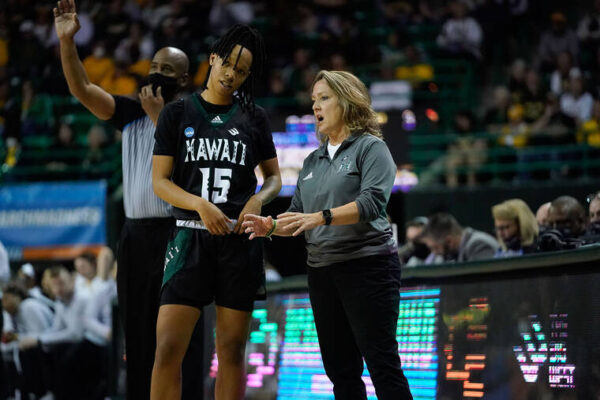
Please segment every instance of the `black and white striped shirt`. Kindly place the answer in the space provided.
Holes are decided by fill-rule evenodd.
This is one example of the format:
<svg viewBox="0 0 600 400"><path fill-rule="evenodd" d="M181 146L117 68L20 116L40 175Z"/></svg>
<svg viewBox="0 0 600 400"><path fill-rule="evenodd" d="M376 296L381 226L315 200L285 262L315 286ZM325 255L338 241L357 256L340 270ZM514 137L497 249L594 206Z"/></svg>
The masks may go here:
<svg viewBox="0 0 600 400"><path fill-rule="evenodd" d="M171 206L156 196L153 191L152 182L152 154L153 156L155 126L150 118L146 114L138 101L120 96L114 96L115 102L115 112L109 122L116 128L122 131L122 160L124 204L125 216L132 219L166 217L172 216Z"/></svg>

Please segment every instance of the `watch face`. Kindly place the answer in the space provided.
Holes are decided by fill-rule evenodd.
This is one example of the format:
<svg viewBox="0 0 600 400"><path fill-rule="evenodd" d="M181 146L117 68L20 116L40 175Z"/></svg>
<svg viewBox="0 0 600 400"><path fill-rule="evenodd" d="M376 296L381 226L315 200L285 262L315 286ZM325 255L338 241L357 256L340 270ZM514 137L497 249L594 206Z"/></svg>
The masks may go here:
<svg viewBox="0 0 600 400"><path fill-rule="evenodd" d="M324 219L325 219L325 225L329 225L332 221L332 215L330 210L328 209L322 211Z"/></svg>

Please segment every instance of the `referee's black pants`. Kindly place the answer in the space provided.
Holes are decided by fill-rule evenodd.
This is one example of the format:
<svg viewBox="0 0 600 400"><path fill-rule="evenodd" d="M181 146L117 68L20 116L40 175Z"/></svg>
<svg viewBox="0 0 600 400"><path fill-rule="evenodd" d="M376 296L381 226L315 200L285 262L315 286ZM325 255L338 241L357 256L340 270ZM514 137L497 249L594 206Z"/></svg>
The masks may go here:
<svg viewBox="0 0 600 400"><path fill-rule="evenodd" d="M122 229L118 250L117 286L120 318L124 328L125 336L127 379L127 398L131 400L148 400L150 396L150 386L156 346L156 327L165 259L166 248L171 232L174 227L174 218L149 218L147 219L127 219ZM182 399L202 399L202 354L203 340L200 322L195 330L183 364L183 376Z"/></svg>
<svg viewBox="0 0 600 400"><path fill-rule="evenodd" d="M400 296L400 266L397 254L366 257L323 267L308 267L308 277L309 291L325 372L334 385L335 400L367 400L365 386L361 378L363 370L363 356L367 366L379 400L413 400L407 380L401 368L396 335Z"/></svg>

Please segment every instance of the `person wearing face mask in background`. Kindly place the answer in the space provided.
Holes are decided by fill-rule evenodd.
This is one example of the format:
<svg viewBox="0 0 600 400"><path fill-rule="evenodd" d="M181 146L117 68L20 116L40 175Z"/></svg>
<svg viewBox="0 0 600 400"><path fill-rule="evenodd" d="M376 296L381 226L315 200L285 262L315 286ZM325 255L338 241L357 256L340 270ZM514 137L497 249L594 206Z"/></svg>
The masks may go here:
<svg viewBox="0 0 600 400"><path fill-rule="evenodd" d="M451 214L444 213L437 213L430 217L429 221L421 235L422 240L426 243L432 253L442 256L445 262L460 262L489 259L493 258L500 246L496 240L490 235L484 232L473 229L469 227L462 227Z"/></svg>
<svg viewBox="0 0 600 400"><path fill-rule="evenodd" d="M425 243L421 239L421 235L428 222L428 217L418 216L406 223L405 237L406 241L405 244L398 249L398 255L406 267L413 267L425 264L433 264L442 263L443 261L442 257L431 252Z"/></svg>
<svg viewBox="0 0 600 400"><path fill-rule="evenodd" d="M497 258L518 256L535 251L539 228L535 216L525 202L519 199L511 199L496 205L492 207L492 213L494 220L497 238L501 248L495 255Z"/></svg>
<svg viewBox="0 0 600 400"><path fill-rule="evenodd" d="M155 330L159 305L159 295L163 274L165 250L170 233L174 226L171 206L156 196L153 191L151 174L155 127L159 115L165 104L173 101L188 82L188 56L178 48L166 47L158 50L153 57L147 84L141 87L138 100L112 95L90 80L79 58L74 38L80 27L74 0L61 0L53 10L55 21L55 27L59 41L62 67L71 93L90 111L101 120L106 120L122 132L123 195L126 220L121 233L117 257L118 262L117 287L120 318L124 326L127 361L127 398L132 399L148 399L150 395L150 383L156 345ZM183 369L184 381L184 398L201 398L201 380L185 378L189 369L191 377L196 378L191 371L198 371L201 366L201 332L197 329ZM95 50L95 56L102 57L102 48Z"/></svg>
<svg viewBox="0 0 600 400"><path fill-rule="evenodd" d="M587 224L587 216L585 210L579 201L570 196L560 196L551 202L547 218L547 229L540 235L538 243L538 251L542 252L572 249L577 248L586 243L585 233Z"/></svg>
<svg viewBox="0 0 600 400"><path fill-rule="evenodd" d="M587 234L593 236L600 237L600 192L596 192L587 196L587 201L589 205L589 223L588 225Z"/></svg>

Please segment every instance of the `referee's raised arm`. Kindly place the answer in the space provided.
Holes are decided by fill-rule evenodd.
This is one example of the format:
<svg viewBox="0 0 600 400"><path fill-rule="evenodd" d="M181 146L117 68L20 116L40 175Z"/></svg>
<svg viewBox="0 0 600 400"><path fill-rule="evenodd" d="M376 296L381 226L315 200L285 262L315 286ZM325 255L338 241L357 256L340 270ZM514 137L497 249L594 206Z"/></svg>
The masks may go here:
<svg viewBox="0 0 600 400"><path fill-rule="evenodd" d="M59 0L57 6L53 10L55 21L55 27L60 45L60 51L62 68L71 94L77 98L87 109L100 119L107 120L111 118L115 111L115 100L111 95L97 85L91 83L85 70L79 58L76 46L73 38L80 28L74 0Z"/></svg>

